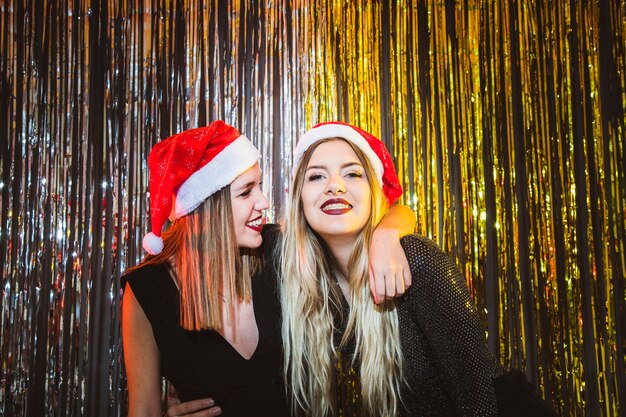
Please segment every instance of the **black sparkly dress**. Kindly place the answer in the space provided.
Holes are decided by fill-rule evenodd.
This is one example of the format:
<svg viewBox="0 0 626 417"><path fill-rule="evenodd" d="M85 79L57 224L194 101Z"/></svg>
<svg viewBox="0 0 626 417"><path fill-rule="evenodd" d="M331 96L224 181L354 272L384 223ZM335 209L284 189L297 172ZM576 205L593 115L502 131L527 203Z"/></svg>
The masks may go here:
<svg viewBox="0 0 626 417"><path fill-rule="evenodd" d="M400 240L409 262L412 275L412 285L403 296L395 300L399 319L405 382L401 394L403 408L401 416L497 416L497 405L493 382L493 378L502 374L503 370L488 350L476 308L470 296L464 279L451 258L429 239L416 235L409 235ZM360 390L358 382L358 370L351 369L350 362L354 352L354 345L350 344L340 355L336 376L339 415L349 417L362 415L360 408Z"/></svg>

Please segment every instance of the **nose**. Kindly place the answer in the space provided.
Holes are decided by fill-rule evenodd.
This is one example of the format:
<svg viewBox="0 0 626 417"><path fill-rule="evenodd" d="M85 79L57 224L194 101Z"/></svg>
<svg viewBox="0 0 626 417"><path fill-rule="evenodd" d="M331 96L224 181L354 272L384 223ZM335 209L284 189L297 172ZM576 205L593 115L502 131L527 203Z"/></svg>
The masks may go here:
<svg viewBox="0 0 626 417"><path fill-rule="evenodd" d="M346 187L345 183L342 178L340 174L334 174L329 177L326 194L342 194L346 192Z"/></svg>
<svg viewBox="0 0 626 417"><path fill-rule="evenodd" d="M255 204L254 208L258 211L260 211L265 210L269 208L269 202L264 193L260 191L260 195Z"/></svg>

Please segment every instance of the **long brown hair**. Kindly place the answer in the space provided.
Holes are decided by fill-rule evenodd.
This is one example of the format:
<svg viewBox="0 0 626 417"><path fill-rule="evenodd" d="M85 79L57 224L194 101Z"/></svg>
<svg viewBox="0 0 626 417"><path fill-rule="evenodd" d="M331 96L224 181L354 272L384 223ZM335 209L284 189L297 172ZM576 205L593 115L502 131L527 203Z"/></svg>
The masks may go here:
<svg viewBox="0 0 626 417"><path fill-rule="evenodd" d="M146 257L144 261L129 271L148 265L159 264L168 264L179 290L180 300L180 325L187 330L197 330L222 327L221 305L223 300L235 300L235 296L242 301L249 301L251 297L251 289L250 278L261 262L256 249L241 249L237 246L234 228L229 186L227 186L206 199L199 207L189 214L173 221L167 230L163 232L163 250L158 255Z"/></svg>

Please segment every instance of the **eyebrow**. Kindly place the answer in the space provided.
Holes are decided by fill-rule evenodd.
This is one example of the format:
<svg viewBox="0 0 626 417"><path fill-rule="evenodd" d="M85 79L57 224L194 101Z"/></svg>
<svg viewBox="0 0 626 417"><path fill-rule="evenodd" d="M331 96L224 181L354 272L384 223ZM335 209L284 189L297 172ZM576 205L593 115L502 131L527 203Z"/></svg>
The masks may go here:
<svg viewBox="0 0 626 417"><path fill-rule="evenodd" d="M339 167L342 169L355 165L362 167L364 166L360 163L361 162L355 161L353 162L349 162L342 165ZM306 171L313 169L326 169L328 168L324 165L311 165L306 168Z"/></svg>
<svg viewBox="0 0 626 417"><path fill-rule="evenodd" d="M251 181L237 188L237 190L242 190L255 186L256 182L255 181Z"/></svg>

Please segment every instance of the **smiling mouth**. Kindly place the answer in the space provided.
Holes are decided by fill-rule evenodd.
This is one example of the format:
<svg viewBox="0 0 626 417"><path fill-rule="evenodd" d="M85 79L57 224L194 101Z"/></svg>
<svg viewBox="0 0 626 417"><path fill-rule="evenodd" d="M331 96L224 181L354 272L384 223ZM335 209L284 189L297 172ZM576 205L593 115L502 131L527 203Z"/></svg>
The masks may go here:
<svg viewBox="0 0 626 417"><path fill-rule="evenodd" d="M351 210L353 206L346 201L342 199L332 199L327 201L320 207L322 211L326 214L333 215L338 215L343 214Z"/></svg>
<svg viewBox="0 0 626 417"><path fill-rule="evenodd" d="M260 232L262 228L266 221L265 217L261 216L260 216L255 219L247 223L246 224L247 227L259 232Z"/></svg>

